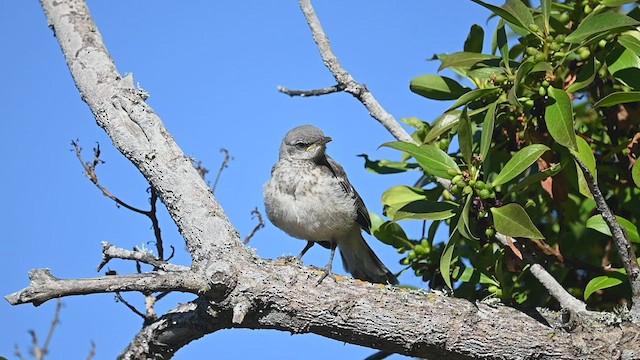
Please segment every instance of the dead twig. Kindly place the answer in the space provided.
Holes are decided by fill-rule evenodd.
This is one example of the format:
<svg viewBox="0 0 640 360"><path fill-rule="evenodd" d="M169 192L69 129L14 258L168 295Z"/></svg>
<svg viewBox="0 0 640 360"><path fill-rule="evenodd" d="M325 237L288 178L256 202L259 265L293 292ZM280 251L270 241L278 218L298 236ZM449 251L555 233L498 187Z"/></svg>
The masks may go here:
<svg viewBox="0 0 640 360"><path fill-rule="evenodd" d="M262 215L259 211L257 207L255 209L251 211L252 219L256 218L258 219L258 223L251 232L244 240L243 242L245 245L248 244L252 237L261 229L265 227L265 224Z"/></svg>
<svg viewBox="0 0 640 360"><path fill-rule="evenodd" d="M230 156L230 154L228 150L224 148L221 148L220 151L225 153L225 157L217 174L216 178L212 187L212 194L214 194L223 170L228 167L229 162L234 159L234 158Z"/></svg>
<svg viewBox="0 0 640 360"><path fill-rule="evenodd" d="M304 97L325 95L328 94L344 91L345 87L341 83L333 86L321 89L309 90L292 90L287 88L283 86L278 86L278 91L292 97L297 96Z"/></svg>

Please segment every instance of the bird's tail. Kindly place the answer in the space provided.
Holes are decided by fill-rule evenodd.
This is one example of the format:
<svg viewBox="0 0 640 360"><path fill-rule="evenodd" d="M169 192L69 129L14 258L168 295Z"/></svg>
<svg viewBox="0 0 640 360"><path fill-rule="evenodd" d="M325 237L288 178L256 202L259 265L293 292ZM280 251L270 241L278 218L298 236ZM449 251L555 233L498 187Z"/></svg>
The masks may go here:
<svg viewBox="0 0 640 360"><path fill-rule="evenodd" d="M345 270L353 275L352 276L358 279L374 283L389 284L398 284L398 280L394 275L381 261L366 242L362 236L359 228L356 228L349 236L339 240L338 245Z"/></svg>

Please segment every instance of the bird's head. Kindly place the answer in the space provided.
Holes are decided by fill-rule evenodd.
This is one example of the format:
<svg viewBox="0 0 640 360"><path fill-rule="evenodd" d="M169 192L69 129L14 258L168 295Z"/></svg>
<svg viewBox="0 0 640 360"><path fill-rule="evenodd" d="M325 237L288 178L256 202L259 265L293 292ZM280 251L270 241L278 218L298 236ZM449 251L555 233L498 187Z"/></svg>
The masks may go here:
<svg viewBox="0 0 640 360"><path fill-rule="evenodd" d="M285 136L280 148L280 158L290 160L315 160L325 155L326 144L332 140L330 137L326 137L321 130L311 125L303 125L290 130Z"/></svg>

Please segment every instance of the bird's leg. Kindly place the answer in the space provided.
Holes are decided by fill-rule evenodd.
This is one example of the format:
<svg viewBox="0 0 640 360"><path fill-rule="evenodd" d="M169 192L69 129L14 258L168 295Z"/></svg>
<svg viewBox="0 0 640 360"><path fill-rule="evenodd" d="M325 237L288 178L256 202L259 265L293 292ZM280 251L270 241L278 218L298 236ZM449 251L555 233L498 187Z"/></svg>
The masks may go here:
<svg viewBox="0 0 640 360"><path fill-rule="evenodd" d="M335 282L335 278L332 272L332 265L336 249L337 243L331 240L330 244L330 248L331 250L329 262L325 267L323 274L322 274L317 283L318 286L327 276L330 276Z"/></svg>
<svg viewBox="0 0 640 360"><path fill-rule="evenodd" d="M314 246L315 243L311 241L307 241L307 243L305 247L297 257L297 260L301 261L304 255L310 248Z"/></svg>

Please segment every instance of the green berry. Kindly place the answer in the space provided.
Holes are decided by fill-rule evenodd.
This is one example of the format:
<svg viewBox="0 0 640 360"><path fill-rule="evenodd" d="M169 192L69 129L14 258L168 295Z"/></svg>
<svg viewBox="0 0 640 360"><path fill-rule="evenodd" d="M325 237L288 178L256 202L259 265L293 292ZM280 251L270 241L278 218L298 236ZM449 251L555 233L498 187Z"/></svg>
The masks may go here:
<svg viewBox="0 0 640 360"><path fill-rule="evenodd" d="M493 237L495 234L495 230L492 228L486 228L485 231L485 235L488 237Z"/></svg>
<svg viewBox="0 0 640 360"><path fill-rule="evenodd" d="M590 50L586 48L582 48L578 50L578 53L581 59L582 60L586 60L590 58L591 54Z"/></svg>
<svg viewBox="0 0 640 360"><path fill-rule="evenodd" d="M470 186L465 186L463 189L463 193L466 195L471 194L473 192L473 188Z"/></svg>
<svg viewBox="0 0 640 360"><path fill-rule="evenodd" d="M538 49L537 49L533 47L527 47L526 49L526 53L531 56L535 55L539 52Z"/></svg>
<svg viewBox="0 0 640 360"><path fill-rule="evenodd" d="M461 181L463 180L463 176L461 175L457 175L453 177L451 181L453 182L451 183L457 184Z"/></svg>
<svg viewBox="0 0 640 360"><path fill-rule="evenodd" d="M478 194L482 200L487 199L490 197L491 191L490 191L486 189L481 189Z"/></svg>
<svg viewBox="0 0 640 360"><path fill-rule="evenodd" d="M544 86L540 86L538 89L538 94L541 96L545 96L547 93L547 91L545 87Z"/></svg>
<svg viewBox="0 0 640 360"><path fill-rule="evenodd" d="M540 27L536 24L530 24L529 27L530 30L534 32L538 32L540 29Z"/></svg>

